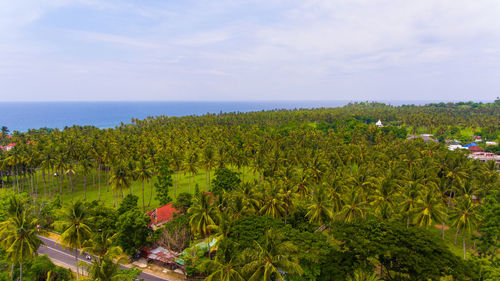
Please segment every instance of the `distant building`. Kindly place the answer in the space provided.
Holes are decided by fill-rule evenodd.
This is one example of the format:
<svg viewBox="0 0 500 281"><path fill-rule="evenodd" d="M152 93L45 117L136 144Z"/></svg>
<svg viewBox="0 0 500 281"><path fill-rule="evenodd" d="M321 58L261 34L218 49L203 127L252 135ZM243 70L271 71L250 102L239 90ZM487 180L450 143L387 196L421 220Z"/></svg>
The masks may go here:
<svg viewBox="0 0 500 281"><path fill-rule="evenodd" d="M494 141L488 141L484 144L486 144L486 146L494 146L498 145L498 143Z"/></svg>
<svg viewBox="0 0 500 281"><path fill-rule="evenodd" d="M410 135L407 139L411 140L412 139L416 139L420 138L424 140L425 143L434 142L438 142L438 140L434 139L431 134L423 134L419 135Z"/></svg>
<svg viewBox="0 0 500 281"><path fill-rule="evenodd" d="M472 159L478 160L484 162L491 161L495 161L499 166L500 164L500 156L490 152L473 152L475 153L471 153L468 157Z"/></svg>
<svg viewBox="0 0 500 281"><path fill-rule="evenodd" d="M179 210L177 210L171 205L174 203L169 203L169 204L159 207L145 214L151 217L151 225L155 228L160 226L172 220L174 214L179 212Z"/></svg>
<svg viewBox="0 0 500 281"><path fill-rule="evenodd" d="M381 121L380 118L376 123L375 125L380 128L383 127L384 127L384 126Z"/></svg>
<svg viewBox="0 0 500 281"><path fill-rule="evenodd" d="M160 246L153 249L143 249L143 256L145 256L148 262L151 262L163 266L167 267L172 270L183 267L176 260L180 253L174 252Z"/></svg>
<svg viewBox="0 0 500 281"><path fill-rule="evenodd" d="M455 139L452 140L448 139L445 141L447 145L459 145L460 143L460 141Z"/></svg>
<svg viewBox="0 0 500 281"><path fill-rule="evenodd" d="M0 150L1 149L5 151L8 151L12 149L16 144L17 143L9 143L11 144L7 144L6 146L0 146Z"/></svg>
<svg viewBox="0 0 500 281"><path fill-rule="evenodd" d="M450 144L452 145L448 145L447 148L452 151L459 149L468 149L458 144Z"/></svg>
<svg viewBox="0 0 500 281"><path fill-rule="evenodd" d="M468 148L472 146L477 146L477 143L473 142L465 145L463 145L464 148Z"/></svg>
<svg viewBox="0 0 500 281"><path fill-rule="evenodd" d="M471 146L467 148L469 149L469 150L474 153L475 152L483 152L484 150L484 149L478 146Z"/></svg>

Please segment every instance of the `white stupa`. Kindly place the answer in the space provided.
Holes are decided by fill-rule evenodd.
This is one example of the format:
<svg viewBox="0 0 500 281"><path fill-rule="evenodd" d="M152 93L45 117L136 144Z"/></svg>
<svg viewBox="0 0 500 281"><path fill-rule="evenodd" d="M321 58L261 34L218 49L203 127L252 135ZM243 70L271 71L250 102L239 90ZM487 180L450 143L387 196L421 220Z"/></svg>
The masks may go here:
<svg viewBox="0 0 500 281"><path fill-rule="evenodd" d="M384 126L383 125L380 119L376 122L376 126L380 128Z"/></svg>

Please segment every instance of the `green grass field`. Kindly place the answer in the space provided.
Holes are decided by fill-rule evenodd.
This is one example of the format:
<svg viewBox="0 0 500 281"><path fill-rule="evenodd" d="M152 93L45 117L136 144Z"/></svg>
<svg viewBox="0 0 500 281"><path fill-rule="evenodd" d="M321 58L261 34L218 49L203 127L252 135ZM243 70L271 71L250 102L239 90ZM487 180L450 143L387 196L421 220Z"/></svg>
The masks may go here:
<svg viewBox="0 0 500 281"><path fill-rule="evenodd" d="M207 190L206 177L206 171L200 170L198 174L192 177L188 174L181 173L179 188L170 187L169 194L174 201L179 193L185 192L194 193L196 184L200 190ZM54 177L54 184L57 184L57 193L54 194L54 187L51 182L51 180L47 180L45 193L42 177L40 172L38 172L38 193L40 198L49 199L55 195L59 195L60 179ZM147 211L153 209L160 205L156 198L156 188L152 187L151 180L144 183L144 199ZM101 172L101 201L108 206L114 206L113 191L107 183L105 172ZM96 176L89 175L87 179L87 184L86 201L99 200L99 195L98 180ZM83 184L83 178L77 175L73 177L74 200L85 200L85 194ZM139 197L138 204L142 208L143 197L141 181L134 181L131 188L123 191L124 196L132 192L135 195ZM65 176L63 183L63 193L62 198L63 204L69 204L72 200L72 196L69 177ZM244 181L255 178L251 172L246 169L242 169ZM117 207L122 200L121 193L115 192ZM210 174L210 180L214 180L214 170ZM174 183L177 178L177 174L173 174ZM51 188L51 197L49 197L49 188ZM156 176L153 180L156 182Z"/></svg>

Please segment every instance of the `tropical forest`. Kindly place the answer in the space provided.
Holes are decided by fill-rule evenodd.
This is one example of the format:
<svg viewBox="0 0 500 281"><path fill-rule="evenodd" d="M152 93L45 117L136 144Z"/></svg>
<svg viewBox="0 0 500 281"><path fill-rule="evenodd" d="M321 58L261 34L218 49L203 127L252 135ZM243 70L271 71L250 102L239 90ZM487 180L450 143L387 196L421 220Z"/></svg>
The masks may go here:
<svg viewBox="0 0 500 281"><path fill-rule="evenodd" d="M375 102L356 102L341 107L209 114L180 117L155 116L105 129L89 126L32 129L21 133L3 126L0 136L0 280L173 280L278 281L347 280L351 281L402 280L500 280L499 240L500 228L500 145L500 101L489 103L463 102L396 106ZM491 160L472 157L477 151L490 156ZM449 149L453 143L460 149Z"/></svg>

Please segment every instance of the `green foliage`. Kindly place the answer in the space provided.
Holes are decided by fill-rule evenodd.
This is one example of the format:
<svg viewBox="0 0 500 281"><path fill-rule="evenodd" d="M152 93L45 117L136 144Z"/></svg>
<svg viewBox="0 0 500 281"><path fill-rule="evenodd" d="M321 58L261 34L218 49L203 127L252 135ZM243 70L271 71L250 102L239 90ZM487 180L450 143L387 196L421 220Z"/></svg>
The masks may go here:
<svg viewBox="0 0 500 281"><path fill-rule="evenodd" d="M386 134L392 134L395 138L406 139L408 133L406 129L407 128L402 127L390 126L386 126L381 128L381 131L385 133Z"/></svg>
<svg viewBox="0 0 500 281"><path fill-rule="evenodd" d="M173 181L172 176L174 172L170 167L169 159L165 158L161 162L158 170L157 183L155 183L156 193L156 197L160 204L161 205L165 205L171 202L173 200L169 195L169 188L173 186Z"/></svg>
<svg viewBox="0 0 500 281"><path fill-rule="evenodd" d="M111 235L116 232L116 222L118 218L118 214L116 209L109 207L105 206L102 202L97 201L93 201L87 204L87 210L89 218L87 225L95 232L101 232L106 234Z"/></svg>
<svg viewBox="0 0 500 281"><path fill-rule="evenodd" d="M212 183L212 187L211 191L215 194L219 194L223 192L223 191L228 192L238 188L241 182L238 172L234 172L227 168L220 168L215 171L215 178Z"/></svg>
<svg viewBox="0 0 500 281"><path fill-rule="evenodd" d="M127 212L128 211L133 210L138 208L138 197L134 195L129 194L125 196L123 200L120 204L119 208L117 210L118 215L121 215Z"/></svg>
<svg viewBox="0 0 500 281"><path fill-rule="evenodd" d="M150 217L143 214L138 208L134 208L127 211L120 215L116 223L116 229L118 233L117 242L118 245L121 246L124 252L130 255L134 254L138 248L146 244L150 231L147 226L150 222Z"/></svg>
<svg viewBox="0 0 500 281"><path fill-rule="evenodd" d="M261 244L264 243L264 234L266 230L273 228L280 228L284 226L283 220L273 218L269 216L253 216L251 217L246 217L236 221L231 226L228 237L233 240L237 242L237 246L235 248L235 253L241 252L245 249L253 246L253 240Z"/></svg>
<svg viewBox="0 0 500 281"><path fill-rule="evenodd" d="M52 262L46 255L42 255L37 257L31 262L26 265L26 272L24 280L45 281L50 271L51 281L69 281L74 280L72 275L71 270L56 266Z"/></svg>
<svg viewBox="0 0 500 281"><path fill-rule="evenodd" d="M346 272L351 272L353 265L349 263L349 259L345 259L338 250L335 249L334 246L327 241L327 236L319 232L299 231L288 226L281 230L285 235L286 239L290 241L300 249L297 253L297 257L301 266L304 271L302 275L292 274L288 276L289 280L299 281L300 280L344 280Z"/></svg>
<svg viewBox="0 0 500 281"><path fill-rule="evenodd" d="M479 270L494 279L496 262L492 254L498 250L498 173L494 164L471 161L463 151L449 151L444 147L445 140L454 139L470 142L473 135L482 135L485 140L498 139L500 107L495 103L445 103L422 106L392 106L379 103L362 102L336 108L267 111L247 113L212 114L174 118L164 116L139 120L111 129L75 126L59 130L43 129L14 134L8 142L17 142L13 150L0 152L1 198L13 193L26 194L19 197L44 227L52 227L58 205L66 209L72 197L98 201L78 205L78 215L66 221L68 225L82 223L95 233L86 242L99 241L100 235L118 234L118 242L130 253L151 240L180 252L193 242L193 235L218 241L208 257L206 247L195 248L192 257L186 257L186 271L202 275L201 263L206 264L205 277L219 271L217 278L229 272L239 273L246 279L266 265L274 273L255 275L254 279L277 279L281 274L271 259L279 256L275 246L282 243L301 251L286 251L282 257L293 263L298 262L302 270L288 272L286 280L320 280L373 279L373 271L384 280L438 279L446 275L455 276L454 280L467 279ZM152 235L146 227L150 220L141 213L169 201L176 197L175 207L183 212ZM0 220L4 222L22 211L6 200L0 198ZM406 134L433 134L441 143L406 140ZM464 270L465 263L454 255L461 254L462 247L468 260L474 259L475 249L484 259ZM116 265L110 259L95 269L115 275ZM453 247L454 226L464 243ZM137 197L128 195L123 199L124 192L139 195L142 209L137 208ZM10 260L0 264L1 270L10 272ZM269 239L265 234L270 228L280 233ZM348 222L343 230L336 228L336 220ZM59 230L75 233L75 227L68 226ZM380 119L385 126L378 129L374 122ZM380 218L383 222L363 221L367 218ZM117 211L108 206L122 201ZM79 240L66 233L65 240ZM441 239L451 247L449 252L441 243ZM437 223L444 230L438 235ZM498 146L486 148L498 152ZM265 214L275 217L256 217Z"/></svg>
<svg viewBox="0 0 500 281"><path fill-rule="evenodd" d="M192 204L192 194L184 192L179 194L178 194L176 202L172 205L178 210L181 210L182 213L187 213L187 211Z"/></svg>
<svg viewBox="0 0 500 281"><path fill-rule="evenodd" d="M500 243L498 238L500 237L500 190L493 190L491 195L487 196L484 201L480 208L480 212L481 222L479 229L481 235L479 238L478 251L481 256L486 256L493 257L498 251L500 247Z"/></svg>
<svg viewBox="0 0 500 281"><path fill-rule="evenodd" d="M338 223L333 226L332 234L341 244L342 251L352 253L356 256L356 261L362 268L373 269L372 259L376 260L382 268L383 275L389 278L395 274L402 280L438 280L442 277L451 275L457 280L469 280L474 277L476 273L470 265L453 254L443 243L426 230L418 228L407 228L403 225L373 220L360 220L349 223Z"/></svg>
<svg viewBox="0 0 500 281"><path fill-rule="evenodd" d="M479 267L479 271L480 279L477 280L486 281L493 281L500 280L500 259L497 257L491 258L482 258L474 257L473 261L475 265Z"/></svg>

